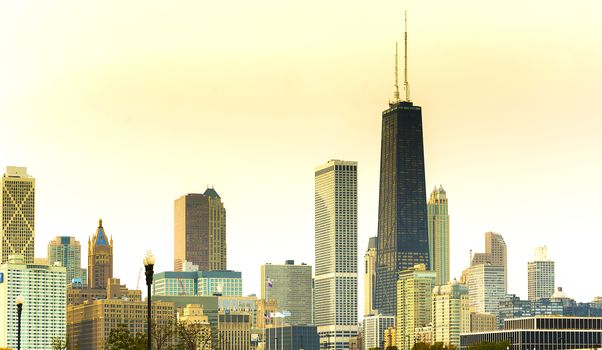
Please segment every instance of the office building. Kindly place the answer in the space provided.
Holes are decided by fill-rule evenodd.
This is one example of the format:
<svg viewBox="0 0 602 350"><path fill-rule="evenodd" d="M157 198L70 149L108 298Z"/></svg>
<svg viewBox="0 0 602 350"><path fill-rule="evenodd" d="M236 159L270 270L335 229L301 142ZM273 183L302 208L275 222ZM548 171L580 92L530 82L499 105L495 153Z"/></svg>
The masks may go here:
<svg viewBox="0 0 602 350"><path fill-rule="evenodd" d="M251 342L251 317L249 313L242 311L228 311L220 310L218 314L219 349L224 350L250 350Z"/></svg>
<svg viewBox="0 0 602 350"><path fill-rule="evenodd" d="M154 274L154 280L152 288L153 295L187 295L210 296L214 295L231 296L242 296L242 276L241 272L235 271L221 271L216 270L212 271L201 271L189 272L167 271Z"/></svg>
<svg viewBox="0 0 602 350"><path fill-rule="evenodd" d="M460 350L467 350L472 346L484 342L507 342L510 350L539 349L590 349L599 348L602 341L602 318L594 317L539 316L506 320L504 324L504 330L479 333L462 334Z"/></svg>
<svg viewBox="0 0 602 350"><path fill-rule="evenodd" d="M22 255L26 264L34 264L35 230L35 179L27 174L27 168L23 167L8 166L1 180L2 194L0 197L0 214L1 219L0 236L0 263L6 263L11 255Z"/></svg>
<svg viewBox="0 0 602 350"><path fill-rule="evenodd" d="M528 263L528 299L531 301L536 301L543 298L550 298L554 292L555 288L555 266L554 261L548 259L546 246L535 248L535 260Z"/></svg>
<svg viewBox="0 0 602 350"><path fill-rule="evenodd" d="M312 304L312 267L303 263L299 265L295 265L293 260L286 260L284 265L274 264L265 264L261 266L261 298L265 300L276 300L278 308L281 312L287 311L291 314L287 318L287 322L292 325L312 324L312 318L311 307L307 307Z"/></svg>
<svg viewBox="0 0 602 350"><path fill-rule="evenodd" d="M469 290L469 298L472 311L480 313L486 313L498 316L499 305L506 295L504 283L504 266L484 264L470 266L464 273L466 277L466 284Z"/></svg>
<svg viewBox="0 0 602 350"><path fill-rule="evenodd" d="M130 301L122 299L105 299L92 301L77 305L67 305L67 330L68 342L78 349L83 350L89 350L104 349L108 337L112 329L116 329L120 325L125 325L131 334L147 333L147 301ZM176 317L176 309L173 302L152 301L152 321L160 325L170 324Z"/></svg>
<svg viewBox="0 0 602 350"><path fill-rule="evenodd" d="M428 232L429 252L431 269L437 273L437 285L443 285L449 283L450 257L449 218L448 209L448 201L445 190L440 186L432 191L428 200L427 209L428 207Z"/></svg>
<svg viewBox="0 0 602 350"><path fill-rule="evenodd" d="M310 325L283 325L281 326L275 326L266 329L266 350L320 350L319 344L319 339L316 326Z"/></svg>
<svg viewBox="0 0 602 350"><path fill-rule="evenodd" d="M260 318L264 315L258 315L258 302L259 300L256 295L251 295L247 296L218 296L218 306L219 310L230 311L243 311L248 313L251 317L251 328L258 328L257 326L258 318Z"/></svg>
<svg viewBox="0 0 602 350"><path fill-rule="evenodd" d="M376 259L377 237L371 237L369 240L368 248L364 256L364 315L374 315L378 312L375 309L374 299L375 295L376 271Z"/></svg>
<svg viewBox="0 0 602 350"><path fill-rule="evenodd" d="M472 312L470 314L470 333L477 333L497 330L498 328L496 315L486 313Z"/></svg>
<svg viewBox="0 0 602 350"><path fill-rule="evenodd" d="M202 194L188 194L177 199L174 204L174 271L182 271L185 260L197 266L200 271L227 270L226 221L226 211L219 195L213 188L209 188Z"/></svg>
<svg viewBox="0 0 602 350"><path fill-rule="evenodd" d="M51 266L58 262L65 267L67 272L66 281L67 284L72 283L73 280L86 281L86 269L81 269L81 249L80 242L73 237L63 236L59 236L49 242L47 252L47 264Z"/></svg>
<svg viewBox="0 0 602 350"><path fill-rule="evenodd" d="M16 300L18 296L22 296L24 301L22 310L21 329L21 349L52 349L51 341L54 336L65 340L66 326L66 295L65 291L66 269L60 266L54 266L27 264L22 255L14 255L9 257L7 263L0 265L0 347L5 347L17 349L17 309Z"/></svg>
<svg viewBox="0 0 602 350"><path fill-rule="evenodd" d="M507 265L507 248L503 238L500 234L492 232L485 232L485 253L476 253L473 255L471 265L488 264L503 267L504 275L504 294L507 294L507 276L508 272Z"/></svg>
<svg viewBox="0 0 602 350"><path fill-rule="evenodd" d="M315 169L315 322L318 327L321 349L348 349L350 337L356 336L358 330L357 323L357 288L357 263L358 259L357 246L357 162L336 160L332 160Z"/></svg>
<svg viewBox="0 0 602 350"><path fill-rule="evenodd" d="M361 350L369 350L375 348L382 348L385 342L385 330L391 327L395 326L395 316L374 315L364 316L363 327L364 347L365 348Z"/></svg>
<svg viewBox="0 0 602 350"><path fill-rule="evenodd" d="M75 305L102 299L123 299L131 301L140 301L142 292L139 290L132 290L121 284L119 279L112 278L107 281L107 287L103 289L96 289L88 288L80 281L75 281L67 285L67 305Z"/></svg>
<svg viewBox="0 0 602 350"><path fill-rule="evenodd" d="M511 294L505 296L499 307L498 318L498 324L500 329L505 320L509 319L548 315L549 316L570 316L564 312L563 302L552 300L548 298L543 298L536 301L526 300L521 300L517 295ZM578 315L569 315L573 317ZM591 315L595 317L600 315Z"/></svg>
<svg viewBox="0 0 602 350"><path fill-rule="evenodd" d="M436 272L427 270L426 264L418 264L411 268L400 273L397 283L397 312L396 319L397 337L396 341L398 350L411 350L416 342L416 329L422 327L428 326L432 320L432 293L436 280Z"/></svg>
<svg viewBox="0 0 602 350"><path fill-rule="evenodd" d="M432 316L433 342L440 342L447 346L452 345L459 348L460 342L460 334L470 332L470 308L468 288L455 280L443 286L438 286L433 289L432 302Z"/></svg>
<svg viewBox="0 0 602 350"><path fill-rule="evenodd" d="M396 346L396 329L393 325L393 327L389 327L385 330L384 337L384 349L389 349L387 348Z"/></svg>
<svg viewBox="0 0 602 350"><path fill-rule="evenodd" d="M211 327L208 316L204 314L203 306L199 304L187 304L185 307L177 309L177 317L179 322L183 322L189 327L193 327L198 330L196 341L196 350L212 350L212 340Z"/></svg>
<svg viewBox="0 0 602 350"><path fill-rule="evenodd" d="M87 287L91 289L106 289L108 280L113 278L113 241L107 237L102 223L102 219L100 219L96 232L88 242L88 282Z"/></svg>

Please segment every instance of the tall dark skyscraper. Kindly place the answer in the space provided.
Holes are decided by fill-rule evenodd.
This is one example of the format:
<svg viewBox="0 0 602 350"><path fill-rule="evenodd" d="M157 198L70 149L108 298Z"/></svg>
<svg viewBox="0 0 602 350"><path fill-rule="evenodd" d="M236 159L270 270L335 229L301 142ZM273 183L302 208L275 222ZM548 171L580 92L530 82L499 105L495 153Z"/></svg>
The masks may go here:
<svg viewBox="0 0 602 350"><path fill-rule="evenodd" d="M405 97L404 101L400 100L397 79L397 48L395 67L395 91L394 100L382 114L381 164L379 198L378 241L376 272L375 307L383 315L395 315L397 302L396 284L399 272L406 270L419 263L425 264L430 270L427 224L427 212L423 139L421 107L413 104L409 97L409 86L407 80L407 30L406 32L405 77L404 81Z"/></svg>

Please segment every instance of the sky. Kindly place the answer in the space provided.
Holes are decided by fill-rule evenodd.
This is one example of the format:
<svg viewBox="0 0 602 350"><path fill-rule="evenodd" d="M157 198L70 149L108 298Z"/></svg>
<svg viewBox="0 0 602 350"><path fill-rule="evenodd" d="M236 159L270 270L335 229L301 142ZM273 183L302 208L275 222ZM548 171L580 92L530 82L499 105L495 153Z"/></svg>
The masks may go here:
<svg viewBox="0 0 602 350"><path fill-rule="evenodd" d="M145 252L150 249L157 257L156 272L173 268L173 201L185 193L202 192L210 185L219 193L227 209L228 268L243 272L245 294L260 292L259 272L261 263L283 263L286 258L314 265L314 168L330 159L358 160L359 199L358 260L362 259L370 236L376 235L377 221L381 114L392 97L395 41L403 41L403 10L409 10L409 78L413 102L423 107L427 192L440 183L448 193L451 222L451 276L458 277L469 262L469 251L483 252L485 231L501 232L509 248L509 291L527 298L527 264L536 246L548 245L550 257L556 261L556 282L571 296L582 302L602 294L602 280L597 272L602 232L599 222L602 193L602 125L600 92L602 88L602 4L597 1L385 1L371 2L271 1L225 1L217 2L182 1L162 2L0 1L0 166L25 166L36 179L36 256L45 257L47 242L57 235L75 236L82 244L82 263L86 265L87 238L95 232L99 217L114 242L114 274L130 287L136 287ZM360 314L363 309L363 282L360 277Z"/></svg>

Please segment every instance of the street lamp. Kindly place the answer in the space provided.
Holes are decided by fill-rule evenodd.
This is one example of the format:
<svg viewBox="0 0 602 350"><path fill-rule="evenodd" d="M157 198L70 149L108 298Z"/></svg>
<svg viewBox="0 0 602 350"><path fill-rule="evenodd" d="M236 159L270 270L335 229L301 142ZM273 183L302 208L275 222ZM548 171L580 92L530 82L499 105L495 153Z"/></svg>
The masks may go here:
<svg viewBox="0 0 602 350"><path fill-rule="evenodd" d="M145 272L147 288L147 303L148 301L147 310L147 349L151 350L151 291L151 287L153 280L153 269L155 262L155 258L149 249L144 257L143 261L145 268Z"/></svg>
<svg viewBox="0 0 602 350"><path fill-rule="evenodd" d="M21 348L21 321L22 309L24 300L22 296L20 294L16 299L17 310L18 318L18 324L17 345L17 349L20 350Z"/></svg>

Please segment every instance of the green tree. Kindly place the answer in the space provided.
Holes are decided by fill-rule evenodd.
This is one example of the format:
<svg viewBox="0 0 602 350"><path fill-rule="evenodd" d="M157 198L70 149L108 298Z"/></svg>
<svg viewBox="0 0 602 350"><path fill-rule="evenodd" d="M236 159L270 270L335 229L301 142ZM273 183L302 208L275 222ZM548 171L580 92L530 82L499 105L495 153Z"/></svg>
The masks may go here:
<svg viewBox="0 0 602 350"><path fill-rule="evenodd" d="M105 350L144 350L146 347L146 335L142 333L133 335L130 332L124 324L120 324L118 327L111 330L107 339L105 346Z"/></svg>
<svg viewBox="0 0 602 350"><path fill-rule="evenodd" d="M69 349L68 341L67 340L60 337L53 337L51 341L52 349L55 350L65 350Z"/></svg>

